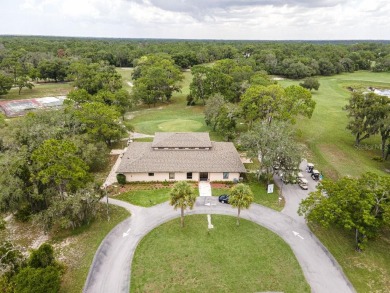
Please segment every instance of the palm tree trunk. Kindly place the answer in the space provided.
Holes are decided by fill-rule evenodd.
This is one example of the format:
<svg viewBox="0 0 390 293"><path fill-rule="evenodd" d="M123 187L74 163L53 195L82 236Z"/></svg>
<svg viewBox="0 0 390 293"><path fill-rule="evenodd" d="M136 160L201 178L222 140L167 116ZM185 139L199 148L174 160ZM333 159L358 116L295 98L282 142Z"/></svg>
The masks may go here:
<svg viewBox="0 0 390 293"><path fill-rule="evenodd" d="M185 208L181 207L181 226L183 229L184 225L184 209Z"/></svg>
<svg viewBox="0 0 390 293"><path fill-rule="evenodd" d="M356 135L355 144L357 146L359 146L360 142L360 134L359 131Z"/></svg>
<svg viewBox="0 0 390 293"><path fill-rule="evenodd" d="M240 212L240 207L238 207L238 211L237 220L237 226L239 226L240 222L239 224Z"/></svg>
<svg viewBox="0 0 390 293"><path fill-rule="evenodd" d="M382 137L381 151L382 155L382 159L385 159L386 155L386 139L383 139Z"/></svg>

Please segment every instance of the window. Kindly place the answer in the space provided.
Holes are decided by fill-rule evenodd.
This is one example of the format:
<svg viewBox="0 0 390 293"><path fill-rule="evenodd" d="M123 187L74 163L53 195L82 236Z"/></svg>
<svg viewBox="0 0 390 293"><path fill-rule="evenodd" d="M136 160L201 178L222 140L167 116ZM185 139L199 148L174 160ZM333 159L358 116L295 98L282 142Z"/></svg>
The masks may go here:
<svg viewBox="0 0 390 293"><path fill-rule="evenodd" d="M223 179L229 179L229 173L227 172L223 172Z"/></svg>
<svg viewBox="0 0 390 293"><path fill-rule="evenodd" d="M169 173L169 179L175 179L175 173Z"/></svg>
<svg viewBox="0 0 390 293"><path fill-rule="evenodd" d="M192 179L192 172L188 172L187 175L187 179Z"/></svg>
<svg viewBox="0 0 390 293"><path fill-rule="evenodd" d="M148 176L154 176L154 173L148 173Z"/></svg>

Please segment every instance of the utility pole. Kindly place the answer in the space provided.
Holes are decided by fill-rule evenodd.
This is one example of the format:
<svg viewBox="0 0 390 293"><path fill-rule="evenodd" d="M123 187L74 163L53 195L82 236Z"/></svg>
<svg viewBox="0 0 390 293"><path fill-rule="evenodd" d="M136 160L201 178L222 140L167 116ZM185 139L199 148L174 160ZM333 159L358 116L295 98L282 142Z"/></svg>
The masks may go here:
<svg viewBox="0 0 390 293"><path fill-rule="evenodd" d="M104 187L106 199L107 215L107 220L110 221L109 210L108 196L107 191L107 184L104 184Z"/></svg>

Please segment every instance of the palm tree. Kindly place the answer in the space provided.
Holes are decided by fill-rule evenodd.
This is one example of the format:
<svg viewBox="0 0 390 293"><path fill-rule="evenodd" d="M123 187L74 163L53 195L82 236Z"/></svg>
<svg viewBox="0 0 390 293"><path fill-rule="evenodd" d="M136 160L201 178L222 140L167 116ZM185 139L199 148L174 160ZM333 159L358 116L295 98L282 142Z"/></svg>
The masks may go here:
<svg viewBox="0 0 390 293"><path fill-rule="evenodd" d="M233 207L237 207L238 209L237 221L237 225L239 225L240 212L242 208L249 208L254 199L253 194L251 190L247 185L240 183L232 187L230 191L229 202Z"/></svg>
<svg viewBox="0 0 390 293"><path fill-rule="evenodd" d="M180 208L181 210L181 227L184 227L184 211L188 206L191 210L193 208L196 198L196 196L192 187L185 181L180 181L176 183L175 183L170 193L170 205L172 205L175 209Z"/></svg>

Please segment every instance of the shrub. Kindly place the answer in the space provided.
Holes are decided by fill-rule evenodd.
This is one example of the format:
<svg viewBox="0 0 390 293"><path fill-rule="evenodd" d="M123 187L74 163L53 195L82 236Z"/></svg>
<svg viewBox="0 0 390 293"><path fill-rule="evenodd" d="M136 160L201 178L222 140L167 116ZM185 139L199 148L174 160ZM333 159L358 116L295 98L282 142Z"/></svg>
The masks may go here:
<svg viewBox="0 0 390 293"><path fill-rule="evenodd" d="M372 158L372 160L380 162L383 162L383 158L379 156L376 156Z"/></svg>
<svg viewBox="0 0 390 293"><path fill-rule="evenodd" d="M117 174L116 178L117 178L118 183L122 185L126 184L126 176L123 174Z"/></svg>
<svg viewBox="0 0 390 293"><path fill-rule="evenodd" d="M45 268L49 266L52 266L56 264L55 262L54 251L51 245L47 243L43 243L37 250L33 250L30 256L28 263L29 266L33 268Z"/></svg>
<svg viewBox="0 0 390 293"><path fill-rule="evenodd" d="M31 213L32 215L31 206L27 203L22 203L21 205L20 203L17 213L15 214L15 218L20 221L25 222L27 222L30 218Z"/></svg>
<svg viewBox="0 0 390 293"><path fill-rule="evenodd" d="M0 218L0 230L4 230L6 227L6 221L4 219Z"/></svg>
<svg viewBox="0 0 390 293"><path fill-rule="evenodd" d="M35 221L44 227L43 228L48 231L54 227L58 227L65 229L80 227L83 225L88 225L95 217L97 213L99 198L100 200L102 194L97 193L97 191L89 189L81 190L74 194L70 194L64 199L60 199L54 200L49 208L35 216Z"/></svg>
<svg viewBox="0 0 390 293"><path fill-rule="evenodd" d="M59 292L61 280L60 273L60 268L49 266L44 268L37 268L27 267L23 269L18 273L14 279L15 283L15 287L14 292L17 293L55 293Z"/></svg>

